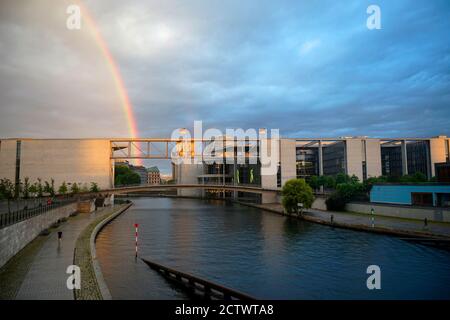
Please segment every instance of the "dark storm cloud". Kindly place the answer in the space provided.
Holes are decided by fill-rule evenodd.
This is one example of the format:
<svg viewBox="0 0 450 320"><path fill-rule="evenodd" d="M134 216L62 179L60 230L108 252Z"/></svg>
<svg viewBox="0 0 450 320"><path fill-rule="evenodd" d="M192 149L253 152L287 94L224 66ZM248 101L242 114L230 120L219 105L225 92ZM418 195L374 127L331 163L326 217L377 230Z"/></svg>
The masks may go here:
<svg viewBox="0 0 450 320"><path fill-rule="evenodd" d="M376 1L382 12L382 30L366 29L366 9L373 1L85 1L96 17L102 33L117 60L133 104L141 136L167 136L177 127L191 127L194 120L203 120L205 127L230 128L279 128L282 136L331 136L364 135L384 137L391 136L427 136L450 133L450 42L447 34L450 29L450 5L448 1ZM104 82L107 75L100 75L98 79L86 70L69 76L60 77L61 81L47 81L42 76L69 70L82 59L90 58L86 68L96 64L95 51L90 43L67 44L67 32L55 31L49 25L46 40L37 41L34 36L36 23L29 22L35 18L26 5L16 6L10 4L9 8L20 20L2 19L0 43L3 58L0 64L1 102L0 134L10 136L44 131L50 135L63 129L72 136L80 136L78 128L82 127L85 135L106 136L125 120L108 105L120 110L116 96L109 97L105 87L102 94L88 88ZM99 120L97 126L88 126L83 120L93 113ZM42 115L51 109L51 123ZM28 46L16 43L30 38ZM73 52L79 45L85 54ZM68 88L57 82L74 84Z"/></svg>

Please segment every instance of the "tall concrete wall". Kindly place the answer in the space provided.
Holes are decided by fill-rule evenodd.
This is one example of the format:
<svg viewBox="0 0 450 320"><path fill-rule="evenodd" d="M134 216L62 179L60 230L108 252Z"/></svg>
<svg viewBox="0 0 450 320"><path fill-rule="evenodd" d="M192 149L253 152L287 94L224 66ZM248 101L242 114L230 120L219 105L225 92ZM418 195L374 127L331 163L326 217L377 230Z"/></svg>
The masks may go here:
<svg viewBox="0 0 450 320"><path fill-rule="evenodd" d="M177 171L176 174L178 184L198 184L198 176L203 174L203 164L181 164L176 166L175 166ZM202 196L202 190L190 189L178 189L177 194L180 196L187 196L198 197Z"/></svg>
<svg viewBox="0 0 450 320"><path fill-rule="evenodd" d="M15 178L16 151L16 140L0 140L0 178L6 178L14 182Z"/></svg>
<svg viewBox="0 0 450 320"><path fill-rule="evenodd" d="M288 180L297 178L296 169L296 141L294 140L280 139L280 151L281 173L281 179L282 187Z"/></svg>
<svg viewBox="0 0 450 320"><path fill-rule="evenodd" d="M351 176L352 175L356 175L362 182L363 178L362 166L363 156L363 148L361 139L346 139L346 146L347 174Z"/></svg>
<svg viewBox="0 0 450 320"><path fill-rule="evenodd" d="M77 207L77 203L73 203L65 206L54 209L42 214L21 222L12 225L2 229L0 229L0 267L4 265L5 263L22 249L30 242L39 235L41 231L49 227L58 220L67 217L76 211Z"/></svg>
<svg viewBox="0 0 450 320"><path fill-rule="evenodd" d="M444 138L434 138L430 139L430 152L431 166L431 170L432 176L436 176L435 169L435 163L439 163L446 162L446 144L448 139Z"/></svg>
<svg viewBox="0 0 450 320"><path fill-rule="evenodd" d="M450 222L450 210L447 209L430 207L431 208L420 207L400 206L384 205L380 204L360 203L348 203L346 206L346 210L349 211L370 214L373 207L374 211L374 214L377 215L389 216L393 217L423 220L426 218L430 221L446 222Z"/></svg>
<svg viewBox="0 0 450 320"><path fill-rule="evenodd" d="M85 139L66 139L60 140L54 139L44 140L23 139L21 143L20 179L23 181L25 177L29 177L31 182L35 182L39 177L44 181L54 178L56 189L60 186L64 180L67 183L77 183L81 186L85 185L89 187L91 182L96 182L102 190L112 187L112 179L113 175L110 157L110 144L109 140L101 139L97 140ZM7 177L14 181L15 173L16 145L16 140L2 140L0 154L0 177Z"/></svg>
<svg viewBox="0 0 450 320"><path fill-rule="evenodd" d="M365 139L366 147L366 160L367 176L368 178L373 177L377 177L382 175L381 151L380 139Z"/></svg>
<svg viewBox="0 0 450 320"><path fill-rule="evenodd" d="M264 188L269 188L273 189L277 188L277 176L276 172L273 174L267 174L261 175L261 187ZM268 155L272 155L272 140L268 139L267 144L267 153ZM278 149L278 151L280 147L278 143L274 143Z"/></svg>

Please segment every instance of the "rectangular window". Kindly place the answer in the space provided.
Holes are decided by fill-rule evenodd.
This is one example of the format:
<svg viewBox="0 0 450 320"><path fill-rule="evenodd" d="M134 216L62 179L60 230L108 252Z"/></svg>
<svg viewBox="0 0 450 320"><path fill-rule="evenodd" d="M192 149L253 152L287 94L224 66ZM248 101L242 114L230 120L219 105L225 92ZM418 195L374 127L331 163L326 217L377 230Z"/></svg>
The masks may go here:
<svg viewBox="0 0 450 320"><path fill-rule="evenodd" d="M366 161L362 161L362 167L363 179L364 181L367 180L367 168Z"/></svg>
<svg viewBox="0 0 450 320"><path fill-rule="evenodd" d="M412 196L412 205L425 206L433 206L433 194L431 193L426 193L414 192L410 195Z"/></svg>
<svg viewBox="0 0 450 320"><path fill-rule="evenodd" d="M277 187L281 187L281 165L279 162L277 172Z"/></svg>
<svg viewBox="0 0 450 320"><path fill-rule="evenodd" d="M446 140L445 146L446 152L446 162L450 162L450 140Z"/></svg>
<svg viewBox="0 0 450 320"><path fill-rule="evenodd" d="M20 171L21 153L21 141L19 140L17 140L16 147L16 157L15 176L15 183L16 189L15 187L16 198L19 194L20 178Z"/></svg>

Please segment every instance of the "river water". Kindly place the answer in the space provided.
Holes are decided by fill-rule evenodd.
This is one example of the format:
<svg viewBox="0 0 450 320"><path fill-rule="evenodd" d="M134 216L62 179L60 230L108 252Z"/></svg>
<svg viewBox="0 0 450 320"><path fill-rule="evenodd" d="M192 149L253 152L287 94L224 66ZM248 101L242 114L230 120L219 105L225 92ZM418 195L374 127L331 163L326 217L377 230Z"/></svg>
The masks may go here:
<svg viewBox="0 0 450 320"><path fill-rule="evenodd" d="M184 292L174 287L161 276L135 257L134 222L139 224L139 256L182 271L190 273L263 299L450 299L450 251L407 242L395 237L328 227L278 215L253 208L216 201L169 198L136 198L132 207L103 229L97 239L97 253L105 280L114 299L188 299ZM369 265L378 265L381 269L381 290L368 290L366 285L367 275L366 270Z"/></svg>

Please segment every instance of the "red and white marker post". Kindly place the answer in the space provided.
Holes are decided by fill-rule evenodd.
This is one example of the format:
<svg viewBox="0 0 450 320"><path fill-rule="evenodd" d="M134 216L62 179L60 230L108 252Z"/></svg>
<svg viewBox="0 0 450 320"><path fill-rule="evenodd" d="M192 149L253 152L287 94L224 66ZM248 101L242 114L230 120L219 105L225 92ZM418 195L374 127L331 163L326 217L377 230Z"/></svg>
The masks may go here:
<svg viewBox="0 0 450 320"><path fill-rule="evenodd" d="M135 230L135 258L137 258L138 254L138 224L136 223L134 224Z"/></svg>

